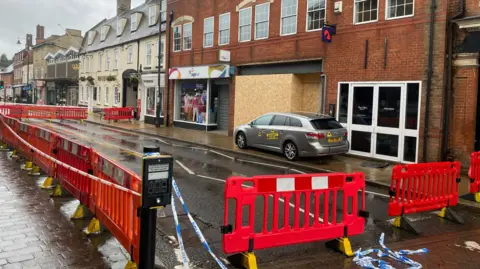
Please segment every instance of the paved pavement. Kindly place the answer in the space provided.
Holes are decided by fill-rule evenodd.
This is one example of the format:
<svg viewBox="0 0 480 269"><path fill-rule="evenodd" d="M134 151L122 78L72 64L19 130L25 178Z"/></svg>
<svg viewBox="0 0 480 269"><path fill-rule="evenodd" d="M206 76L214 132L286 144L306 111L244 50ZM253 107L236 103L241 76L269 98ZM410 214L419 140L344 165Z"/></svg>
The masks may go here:
<svg viewBox="0 0 480 269"><path fill-rule="evenodd" d="M29 177L26 171L22 171L19 163L7 157L7 152L0 152L0 268L4 269L23 268L83 268L123 268L127 261L126 255L117 240L111 237L109 233L90 239L84 236L82 230L89 223L85 221L75 222L70 221L69 217L78 203L72 198L50 199L49 192L39 189L43 178Z"/></svg>

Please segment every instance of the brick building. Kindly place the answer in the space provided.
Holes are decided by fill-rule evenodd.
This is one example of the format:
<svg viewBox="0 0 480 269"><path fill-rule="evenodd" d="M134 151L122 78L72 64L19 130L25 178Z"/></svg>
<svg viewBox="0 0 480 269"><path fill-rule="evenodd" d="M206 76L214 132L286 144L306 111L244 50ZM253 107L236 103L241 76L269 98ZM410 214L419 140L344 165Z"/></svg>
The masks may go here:
<svg viewBox="0 0 480 269"><path fill-rule="evenodd" d="M309 111L334 115L348 130L352 154L400 162L415 162L440 160L457 151L462 153L453 156L467 156L474 148L461 145L462 136L456 128L460 124L474 133L472 121L445 121L448 110L443 109L447 102L471 102L473 107L476 100L469 99L470 92L476 96L478 79L477 56L469 54L450 62L447 54L449 29L459 38L464 36L458 26L453 27L453 18L464 6L461 1L389 0L338 1L306 0L246 0L242 1L216 0L169 0L166 11L172 16L169 37L169 94L168 113L169 123L177 127L211 130L225 128L231 135L235 126L246 123L267 112ZM462 97L448 98L448 85L467 91ZM322 32L331 29L332 43L322 42ZM450 112L450 118L458 118L458 108ZM471 108L468 114L475 119L476 108ZM468 68L456 68L462 63L469 63ZM454 77L446 75L451 71ZM469 78L458 81L465 76Z"/></svg>
<svg viewBox="0 0 480 269"><path fill-rule="evenodd" d="M4 85L4 89L0 91L0 99L3 100L8 100L8 97L11 97L11 88L13 84L13 77L14 79L13 73L14 69L12 63L10 66L4 68L0 68L0 81L3 81Z"/></svg>

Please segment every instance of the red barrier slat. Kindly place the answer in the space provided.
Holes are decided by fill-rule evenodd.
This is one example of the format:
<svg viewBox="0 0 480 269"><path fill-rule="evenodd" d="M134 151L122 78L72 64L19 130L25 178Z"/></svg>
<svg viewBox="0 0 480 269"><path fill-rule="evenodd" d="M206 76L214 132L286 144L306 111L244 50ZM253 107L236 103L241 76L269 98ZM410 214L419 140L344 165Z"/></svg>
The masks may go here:
<svg viewBox="0 0 480 269"><path fill-rule="evenodd" d="M224 222L225 226L229 225L229 199L235 199L235 206L233 210L233 231L223 235L223 248L225 253L235 253L248 251L338 238L348 235L355 235L363 233L365 224L364 218L359 216L359 210L364 211L364 198L365 180L362 173L345 174L337 173L330 174L294 175L268 176L258 176L251 178L232 177L226 181ZM336 198L339 191L343 193L343 198L337 202L337 198L332 200L332 210L329 210L329 194L333 193L332 197ZM342 219L337 221L336 212L338 208L342 208ZM248 218L245 219L243 211L244 207L248 207ZM257 205L257 197L265 202L262 207ZM319 223L320 208L323 208L323 220ZM263 226L255 223L255 219L263 220ZM272 197L272 204L272 212L269 212L269 201ZM348 202L349 198L353 201L350 213ZM311 196L315 202L311 212ZM280 218L283 222L283 228L279 225ZM363 203L357 203L360 195ZM248 247L253 241L253 249ZM324 199L320 198L320 194L324 194ZM290 204L291 197L295 202ZM314 220L310 220L312 213ZM319 205L323 201L323 207ZM289 221L293 218L293 224ZM257 218L258 214L263 217ZM293 211L293 216L289 213ZM304 214L303 219L300 214ZM331 222L328 217L332 217Z"/></svg>
<svg viewBox="0 0 480 269"><path fill-rule="evenodd" d="M117 108L104 108L104 120L118 120L127 119L129 120L134 118L134 108L132 107L119 107Z"/></svg>
<svg viewBox="0 0 480 269"><path fill-rule="evenodd" d="M393 168L391 185L390 190L395 195L390 198L388 209L389 216L400 216L404 214L409 214L440 209L447 207L455 206L458 201L458 187L457 180L460 176L460 162L444 162L442 163L428 163L404 165L398 165Z"/></svg>
<svg viewBox="0 0 480 269"><path fill-rule="evenodd" d="M471 159L470 166L468 174L471 180L470 187L470 192L475 194L480 192L480 152L475 152L471 154Z"/></svg>

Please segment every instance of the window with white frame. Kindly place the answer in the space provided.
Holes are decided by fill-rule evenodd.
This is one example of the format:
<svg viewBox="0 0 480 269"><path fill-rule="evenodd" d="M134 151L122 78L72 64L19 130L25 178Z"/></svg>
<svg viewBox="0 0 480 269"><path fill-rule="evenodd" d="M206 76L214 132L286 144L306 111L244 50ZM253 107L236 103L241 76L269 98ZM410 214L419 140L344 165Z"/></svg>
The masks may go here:
<svg viewBox="0 0 480 269"><path fill-rule="evenodd" d="M99 59L98 64L98 71L101 71L102 70L103 54L101 53L99 53L98 58Z"/></svg>
<svg viewBox="0 0 480 269"><path fill-rule="evenodd" d="M294 34L297 32L297 18L298 4L298 0L282 0L281 19L281 35L285 35Z"/></svg>
<svg viewBox="0 0 480 269"><path fill-rule="evenodd" d="M109 88L107 87L105 88L104 103L105 105L109 105L109 100L108 102L109 98Z"/></svg>
<svg viewBox="0 0 480 269"><path fill-rule="evenodd" d="M163 67L163 63L164 49L164 41L162 40L160 41L159 39L160 43L160 53L157 57L157 61L158 67L159 68Z"/></svg>
<svg viewBox="0 0 480 269"><path fill-rule="evenodd" d="M146 53L145 66L146 66L150 67L152 63L152 43L148 42L150 43L146 43Z"/></svg>
<svg viewBox="0 0 480 269"><path fill-rule="evenodd" d="M118 49L115 49L114 52L114 62L113 67L114 71L116 69L118 69Z"/></svg>
<svg viewBox="0 0 480 269"><path fill-rule="evenodd" d="M219 20L219 45L222 45L229 44L230 40L230 13L228 13L220 15Z"/></svg>
<svg viewBox="0 0 480 269"><path fill-rule="evenodd" d="M107 26L103 26L102 28L101 26L101 41L103 42L106 38L107 30Z"/></svg>
<svg viewBox="0 0 480 269"><path fill-rule="evenodd" d="M387 18L389 19L394 18L398 18L412 16L414 12L414 0L387 0Z"/></svg>
<svg viewBox="0 0 480 269"><path fill-rule="evenodd" d="M122 34L123 30L123 23L122 19L117 19L116 32L118 37L119 36Z"/></svg>
<svg viewBox="0 0 480 269"><path fill-rule="evenodd" d="M321 28L325 22L325 18L326 2L325 0L308 0L307 5L307 31L312 31L321 29Z"/></svg>
<svg viewBox="0 0 480 269"><path fill-rule="evenodd" d="M98 105L99 104L101 103L101 87L98 87L97 91L97 95L96 99Z"/></svg>
<svg viewBox="0 0 480 269"><path fill-rule="evenodd" d="M131 46L130 45L127 49L127 63L131 64L133 60L133 47Z"/></svg>
<svg viewBox="0 0 480 269"><path fill-rule="evenodd" d="M79 94L79 101L82 102L83 102L83 94L84 88L82 87L84 86L80 87Z"/></svg>
<svg viewBox="0 0 480 269"><path fill-rule="evenodd" d="M269 30L269 14L270 2L266 3L255 6L255 39L263 39L268 38Z"/></svg>
<svg viewBox="0 0 480 269"><path fill-rule="evenodd" d="M181 34L182 28L181 24L180 26L175 26L174 29L173 33L174 37L173 47L173 51L176 52L181 50L181 40L182 32Z"/></svg>
<svg viewBox="0 0 480 269"><path fill-rule="evenodd" d="M87 56L86 59L85 72L88 72L86 73L90 72L90 57Z"/></svg>
<svg viewBox="0 0 480 269"><path fill-rule="evenodd" d="M106 57L105 70L110 70L110 56L109 51L106 51L105 54L106 54L105 59Z"/></svg>
<svg viewBox="0 0 480 269"><path fill-rule="evenodd" d="M156 11L157 6L155 5L149 7L149 26L151 26L155 24L156 22L156 17L157 9Z"/></svg>
<svg viewBox="0 0 480 269"><path fill-rule="evenodd" d="M94 31L93 33L92 31L88 33L88 45L91 45L93 41Z"/></svg>
<svg viewBox="0 0 480 269"><path fill-rule="evenodd" d="M114 103L115 105L119 105L120 103L120 92L118 87L115 87L114 98Z"/></svg>
<svg viewBox="0 0 480 269"><path fill-rule="evenodd" d="M166 0L161 0L160 12L160 16L161 22L167 21L166 20L166 15L167 7Z"/></svg>
<svg viewBox="0 0 480 269"><path fill-rule="evenodd" d="M211 18L206 18L204 21L204 37L203 41L204 43L204 47L212 47L213 45L214 27L214 17L209 17Z"/></svg>
<svg viewBox="0 0 480 269"><path fill-rule="evenodd" d="M354 11L355 17L355 23L361 23L373 21L377 21L378 17L378 0L355 0L355 8L354 6L355 12Z"/></svg>
<svg viewBox="0 0 480 269"><path fill-rule="evenodd" d="M250 41L251 39L251 28L252 12L252 8L251 7L247 8L246 8L239 11L239 40L240 42L245 41Z"/></svg>
<svg viewBox="0 0 480 269"><path fill-rule="evenodd" d="M131 15L131 30L132 32L137 30L137 14L135 13Z"/></svg>
<svg viewBox="0 0 480 269"><path fill-rule="evenodd" d="M183 25L183 50L191 50L192 48L192 23L188 23Z"/></svg>

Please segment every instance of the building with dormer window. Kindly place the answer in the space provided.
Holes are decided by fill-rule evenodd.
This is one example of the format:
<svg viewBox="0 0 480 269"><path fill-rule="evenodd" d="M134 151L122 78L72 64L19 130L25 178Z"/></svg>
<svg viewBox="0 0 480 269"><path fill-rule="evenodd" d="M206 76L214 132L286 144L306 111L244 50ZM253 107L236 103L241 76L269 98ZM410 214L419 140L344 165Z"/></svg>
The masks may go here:
<svg viewBox="0 0 480 269"><path fill-rule="evenodd" d="M164 61L166 21L166 0L146 0L144 4L131 9L131 0L117 0L117 15L112 18L103 20L87 32L80 49L79 104L90 108L119 107L135 107L137 119L153 124L158 110L159 114L163 119L163 100L165 79L164 74Z"/></svg>

